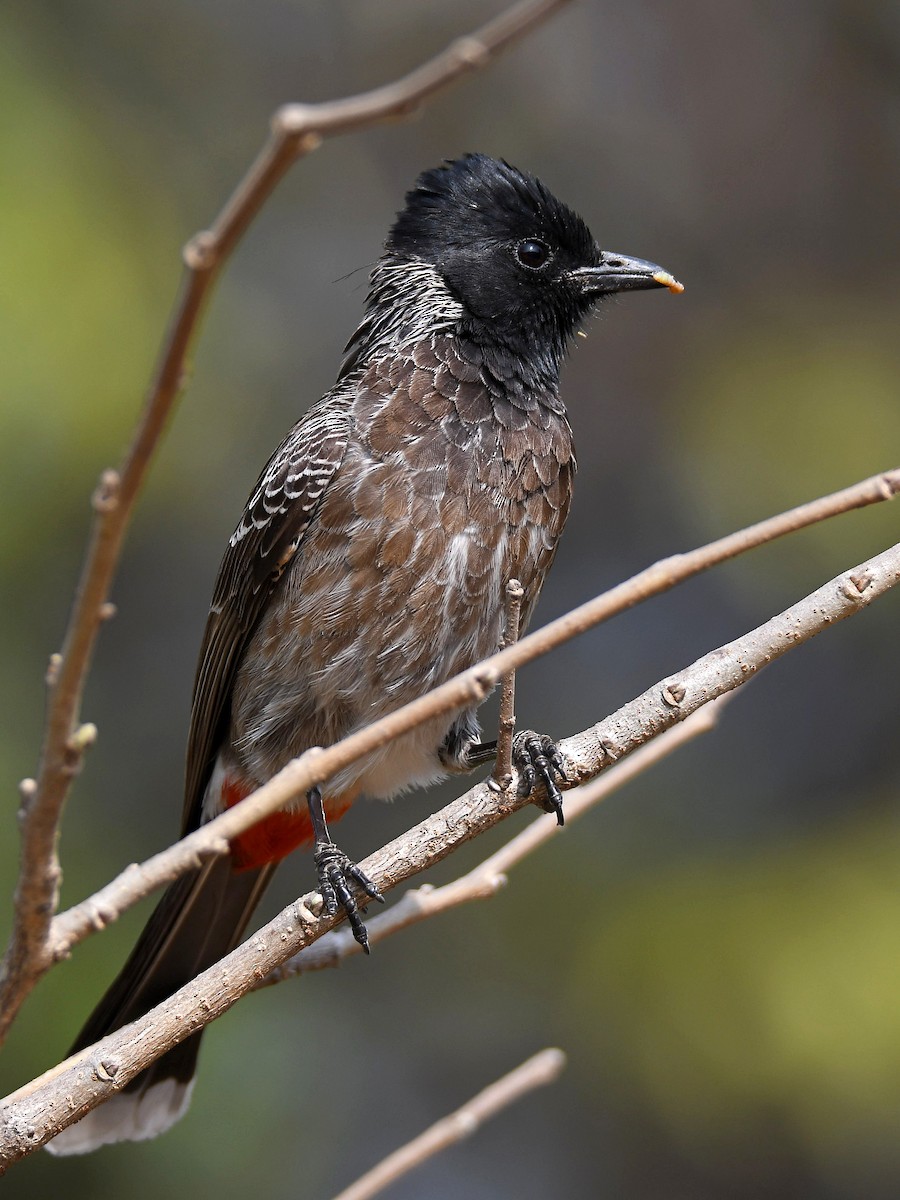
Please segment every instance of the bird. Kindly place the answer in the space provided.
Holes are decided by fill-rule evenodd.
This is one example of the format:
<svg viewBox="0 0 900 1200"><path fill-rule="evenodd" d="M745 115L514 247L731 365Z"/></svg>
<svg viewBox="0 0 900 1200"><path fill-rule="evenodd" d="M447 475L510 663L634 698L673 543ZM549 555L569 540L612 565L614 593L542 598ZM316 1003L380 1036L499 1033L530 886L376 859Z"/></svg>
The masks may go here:
<svg viewBox="0 0 900 1200"><path fill-rule="evenodd" d="M572 432L559 389L560 367L571 338L598 303L621 291L683 287L655 263L601 249L583 220L534 176L499 159L472 152L423 172L407 195L371 273L363 318L349 341L333 388L300 418L267 462L229 541L216 580L195 680L187 751L182 836L240 801L310 746L329 745L424 693L497 650L504 634L505 584L516 578L523 588L522 628L533 612L568 516L576 467ZM328 827L361 795L381 800L490 760L496 743L481 742L476 708L432 720L321 782L306 798L232 839L230 852L183 876L166 890L124 967L79 1033L73 1053L145 1013L235 947L277 864L298 846L313 844L320 893L327 911L345 910L357 939L368 949L360 906L381 898L373 883L332 841ZM194 1033L47 1145L56 1154L84 1153L106 1143L155 1137L180 1119L190 1102L200 1036ZM543 782L543 803L561 818L564 761L548 735L518 734L515 760L524 787Z"/></svg>

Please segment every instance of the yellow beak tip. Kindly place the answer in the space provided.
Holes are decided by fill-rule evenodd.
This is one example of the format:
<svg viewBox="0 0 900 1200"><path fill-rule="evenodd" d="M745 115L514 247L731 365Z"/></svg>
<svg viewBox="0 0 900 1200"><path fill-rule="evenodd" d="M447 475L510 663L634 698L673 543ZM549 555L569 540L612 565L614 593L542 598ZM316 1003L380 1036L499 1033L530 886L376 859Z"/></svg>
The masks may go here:
<svg viewBox="0 0 900 1200"><path fill-rule="evenodd" d="M663 271L659 271L653 275L653 279L661 285L666 287L671 292L676 294L681 293L685 290L684 285L667 272Z"/></svg>

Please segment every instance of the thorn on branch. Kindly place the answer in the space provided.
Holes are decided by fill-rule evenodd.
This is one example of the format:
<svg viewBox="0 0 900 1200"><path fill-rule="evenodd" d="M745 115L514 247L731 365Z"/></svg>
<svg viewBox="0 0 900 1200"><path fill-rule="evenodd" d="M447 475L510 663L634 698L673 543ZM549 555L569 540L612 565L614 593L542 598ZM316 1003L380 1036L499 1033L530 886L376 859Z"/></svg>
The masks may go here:
<svg viewBox="0 0 900 1200"><path fill-rule="evenodd" d="M111 469L107 469L102 472L98 485L92 496L92 506L98 514L109 513L118 507L120 494L121 478L118 471Z"/></svg>

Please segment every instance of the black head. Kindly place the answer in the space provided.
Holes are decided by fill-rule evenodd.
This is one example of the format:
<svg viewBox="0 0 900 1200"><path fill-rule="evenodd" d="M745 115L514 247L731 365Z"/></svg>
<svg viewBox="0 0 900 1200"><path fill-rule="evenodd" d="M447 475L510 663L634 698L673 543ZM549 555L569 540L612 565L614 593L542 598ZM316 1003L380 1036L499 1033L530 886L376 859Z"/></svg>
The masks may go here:
<svg viewBox="0 0 900 1200"><path fill-rule="evenodd" d="M600 297L615 291L679 285L654 264L602 251L581 218L553 196L541 181L499 160L471 153L421 175L389 235L385 248L390 258L424 263L436 270L463 311L463 331L556 371L567 340Z"/></svg>

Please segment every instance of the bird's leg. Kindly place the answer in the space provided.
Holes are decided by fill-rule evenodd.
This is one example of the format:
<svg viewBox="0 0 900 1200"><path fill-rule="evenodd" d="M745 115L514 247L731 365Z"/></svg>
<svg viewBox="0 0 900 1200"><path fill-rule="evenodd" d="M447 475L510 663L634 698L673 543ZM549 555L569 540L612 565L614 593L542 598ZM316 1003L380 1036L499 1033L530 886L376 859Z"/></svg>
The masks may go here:
<svg viewBox="0 0 900 1200"><path fill-rule="evenodd" d="M480 727L474 711L468 710L459 715L448 731L438 751L438 756L445 769L454 773L467 773L496 759L497 741L480 742Z"/></svg>
<svg viewBox="0 0 900 1200"><path fill-rule="evenodd" d="M470 771L488 763L493 763L496 757L497 747L497 740L485 742L472 742L460 753L459 758L464 770Z"/></svg>
<svg viewBox="0 0 900 1200"><path fill-rule="evenodd" d="M356 901L351 891L351 881L356 883L372 899L384 904L384 898L366 874L332 841L327 825L321 791L317 785L308 791L307 800L314 836L314 856L319 886L325 910L330 915L336 915L339 906L345 911L355 939L362 947L369 954L368 935Z"/></svg>

